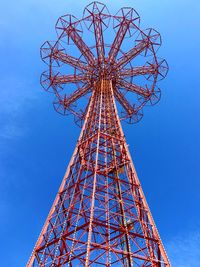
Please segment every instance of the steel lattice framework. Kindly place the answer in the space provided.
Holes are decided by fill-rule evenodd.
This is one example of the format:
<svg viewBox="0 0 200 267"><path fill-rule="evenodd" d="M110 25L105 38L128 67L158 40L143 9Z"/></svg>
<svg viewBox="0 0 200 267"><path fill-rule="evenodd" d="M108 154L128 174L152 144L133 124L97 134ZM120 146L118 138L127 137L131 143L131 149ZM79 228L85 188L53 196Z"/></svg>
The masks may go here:
<svg viewBox="0 0 200 267"><path fill-rule="evenodd" d="M142 109L147 104L154 105L160 100L160 90L156 85L157 81L165 77L169 68L165 60L157 58L156 53L161 44L161 39L159 33L153 29L141 30L139 26L140 19L138 13L133 8L123 8L114 16L110 15L105 5L98 2L93 2L85 8L82 19L77 19L71 15L65 15L59 18L56 24L58 38L56 42L45 42L41 49L41 57L49 66L48 70L41 75L41 83L44 89L55 95L54 106L55 110L64 115L71 113L75 115L75 122L83 127L76 147L57 195L29 261L26 267L81 266L88 266L163 267L171 266L154 222L132 162L119 119L125 120L129 123L136 123L143 117ZM112 41L112 45L108 45L103 41L107 38ZM87 45L86 41L90 42L94 39L95 45ZM119 117L117 109L121 110ZM128 41L124 47L126 37ZM82 36L84 32L85 42Z"/></svg>

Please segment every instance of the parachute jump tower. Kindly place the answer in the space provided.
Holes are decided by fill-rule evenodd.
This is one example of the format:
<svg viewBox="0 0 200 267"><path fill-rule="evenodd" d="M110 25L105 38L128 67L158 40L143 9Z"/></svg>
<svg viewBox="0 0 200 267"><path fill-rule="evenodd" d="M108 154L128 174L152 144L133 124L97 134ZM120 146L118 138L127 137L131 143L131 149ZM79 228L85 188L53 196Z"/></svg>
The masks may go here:
<svg viewBox="0 0 200 267"><path fill-rule="evenodd" d="M56 111L64 115L73 114L76 123L82 127L81 133L76 147L57 195L28 263L26 267L62 267L96 266L115 267L121 266L128 267L167 267L171 266L143 192L132 161L121 126L120 120L124 120L130 123L136 123L142 119L144 105L155 105L160 100L160 90L156 85L158 80L162 79L166 76L168 69L166 61L157 57L156 53L161 44L161 39L159 33L151 28L142 31L139 26L140 19L138 13L132 8L122 8L115 16L111 15L104 4L97 2L93 2L84 8L83 19L78 19L71 15L65 15L59 18L56 24L58 38L56 42L45 42L41 49L41 56L43 61L49 65L48 70L41 75L41 83L44 89L54 95L55 99L53 104Z"/></svg>

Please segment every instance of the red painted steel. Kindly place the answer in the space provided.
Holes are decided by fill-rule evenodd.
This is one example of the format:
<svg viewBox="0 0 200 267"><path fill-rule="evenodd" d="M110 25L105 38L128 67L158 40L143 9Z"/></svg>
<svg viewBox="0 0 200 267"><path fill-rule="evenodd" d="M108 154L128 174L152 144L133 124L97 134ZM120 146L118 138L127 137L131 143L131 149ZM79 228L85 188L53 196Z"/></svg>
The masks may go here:
<svg viewBox="0 0 200 267"><path fill-rule="evenodd" d="M121 118L131 123L137 122L143 117L142 108L148 103L153 105L160 100L160 90L155 83L166 76L168 69L166 61L156 58L156 49L161 45L160 36L155 30L149 29L143 32L139 28L139 15L131 8L123 8L114 16L110 15L105 5L98 2L93 2L85 8L83 17L80 21L70 15L61 16L56 25L59 34L58 39L55 43L47 42L41 48L42 59L49 65L49 70L41 75L41 83L45 90L52 92L56 97L54 104L55 110L64 115L70 113L74 113L77 122L84 122L78 142L57 195L29 261L26 267L81 266L104 266L109 267L114 266L167 267L171 266L145 198L128 149L122 129L115 101L115 98L123 110ZM110 18L114 19L113 28L117 31L112 46L104 45L104 31L109 28ZM81 35L84 31L83 26L95 34L96 52L86 44ZM127 52L121 52L121 46L126 36L135 39L135 46ZM143 53L144 58L151 56L144 66L138 65L133 67L132 60ZM68 54L71 40L81 53L77 58ZM74 103L84 96L88 96L88 103L79 110ZM65 64L74 70L74 74L66 74ZM65 86L72 84L76 89L69 93ZM136 98L129 99L124 94L134 95ZM140 78L146 78L146 83L141 85ZM131 104L132 100L137 103ZM138 31L140 35L135 36Z"/></svg>

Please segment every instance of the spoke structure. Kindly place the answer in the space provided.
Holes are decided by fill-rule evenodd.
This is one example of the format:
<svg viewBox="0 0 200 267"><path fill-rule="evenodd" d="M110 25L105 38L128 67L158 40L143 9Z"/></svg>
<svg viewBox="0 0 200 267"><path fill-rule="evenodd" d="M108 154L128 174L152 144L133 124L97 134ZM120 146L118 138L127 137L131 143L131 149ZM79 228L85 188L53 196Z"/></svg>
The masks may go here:
<svg viewBox="0 0 200 267"><path fill-rule="evenodd" d="M87 71L88 69L89 71L89 67L88 66L84 64L84 62L72 56L66 54L60 51L56 50L52 52L52 58L53 58L62 62L66 64L68 64L76 68L77 68L82 71L83 70Z"/></svg>
<svg viewBox="0 0 200 267"><path fill-rule="evenodd" d="M82 53L86 59L89 65L93 65L94 63L94 56L90 49L89 48L85 43L79 34L75 29L75 28L70 26L65 30L68 36L72 39L74 43L79 49Z"/></svg>
<svg viewBox="0 0 200 267"><path fill-rule="evenodd" d="M74 83L83 82L87 80L87 77L85 77L81 75L65 75L59 76L61 75L57 75L55 76L51 76L51 79L52 85L61 84Z"/></svg>

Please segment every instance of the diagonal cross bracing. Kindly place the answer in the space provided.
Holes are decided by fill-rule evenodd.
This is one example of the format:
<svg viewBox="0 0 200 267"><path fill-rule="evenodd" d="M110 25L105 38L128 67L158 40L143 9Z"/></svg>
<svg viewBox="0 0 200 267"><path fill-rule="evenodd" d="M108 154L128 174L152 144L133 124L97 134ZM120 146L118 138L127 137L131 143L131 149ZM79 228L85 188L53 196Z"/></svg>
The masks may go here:
<svg viewBox="0 0 200 267"><path fill-rule="evenodd" d="M33 254L27 266L53 266L86 266L117 266L132 267L136 263L142 266L168 266L166 255L144 196L131 159L127 147L117 113L114 97L114 92L111 81L103 79L94 86L85 122L76 148L59 191L37 243Z"/></svg>

